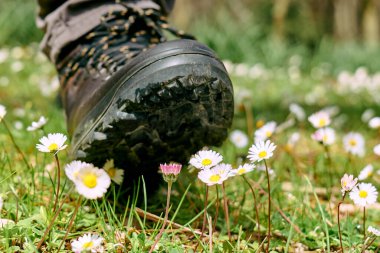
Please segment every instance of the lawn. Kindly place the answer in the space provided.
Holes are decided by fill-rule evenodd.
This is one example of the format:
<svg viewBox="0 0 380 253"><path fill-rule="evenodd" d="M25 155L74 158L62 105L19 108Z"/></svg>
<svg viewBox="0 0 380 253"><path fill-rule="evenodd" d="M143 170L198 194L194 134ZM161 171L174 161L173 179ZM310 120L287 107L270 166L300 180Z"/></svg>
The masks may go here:
<svg viewBox="0 0 380 253"><path fill-rule="evenodd" d="M338 227L338 205L342 199L340 180L345 173L358 177L361 171L370 163L373 167L373 172L360 177L359 183L371 183L378 189L380 180L379 167L379 158L372 149L380 142L380 128L368 125L370 119L380 115L379 103L380 85L379 75L362 68L353 67L343 72L346 61L340 65L322 61L311 64L305 56L290 53L283 65L266 67L265 63L245 64L225 62L234 84L235 94L235 116L230 138L220 147L207 147L223 155L223 162L231 164L234 169L250 160L246 157L260 128L265 128L267 123L276 122L276 128L272 130L269 139L277 146L272 155L265 163L271 171L270 177L271 195L271 229L270 252L336 252L340 250ZM64 115L57 98L58 83L54 68L38 50L36 44L26 47L1 48L0 53L0 104L6 107L7 112L0 124L0 181L1 211L0 248L1 252L35 252L45 232L47 237L41 245L42 251L55 252L60 248L62 252L70 252L72 242L87 233L102 237L102 247L108 252L147 252L151 248L162 225L168 191L165 181L155 195L144 192L144 179L137 185L132 186L134 194L126 196L123 189L113 183L104 197L96 200L80 199L73 185L62 170L58 212L52 211L55 197L57 165L53 154L39 152L36 147L40 138L50 133L66 133ZM177 181L172 184L169 218L173 223L168 224L154 252L198 252L202 250L217 252L263 252L267 246L268 208L268 190L266 169L262 160L256 163L255 170L242 176L237 175L229 178L220 186L209 186L205 230L201 236L204 214L206 185L197 176L199 170L185 163ZM340 205L340 218L342 243L346 252L360 252L373 241L366 251L377 252L380 246L379 240L367 230L369 226L380 228L380 207L379 202L366 206L363 220L363 207L357 206L348 194ZM330 127L335 130L335 138L319 142L311 137L316 130L308 119L310 115L322 109L331 119ZM347 152L343 139L350 132L360 133L365 139L363 156ZM27 132L27 127L41 116L45 116L48 120L43 129ZM67 141L68 148L57 153L61 169L71 162L67 151L71 144ZM238 140L232 139L237 129L242 135ZM57 217L48 232L46 230L57 212ZM229 217L226 223L224 202L227 206ZM259 232L256 216L257 207L260 226ZM240 142L247 137L247 143ZM251 192L255 193L256 203Z"/></svg>

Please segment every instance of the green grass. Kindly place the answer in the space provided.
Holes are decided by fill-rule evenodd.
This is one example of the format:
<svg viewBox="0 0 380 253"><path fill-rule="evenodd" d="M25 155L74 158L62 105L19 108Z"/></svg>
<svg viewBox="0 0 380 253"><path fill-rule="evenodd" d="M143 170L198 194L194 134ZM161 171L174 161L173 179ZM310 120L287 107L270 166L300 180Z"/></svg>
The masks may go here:
<svg viewBox="0 0 380 253"><path fill-rule="evenodd" d="M365 109L373 108L379 117L380 109L367 92L342 94L337 93L336 74L342 69L351 70L344 59L336 59L326 74L314 77L306 67L296 81L289 79L287 63L292 54L283 55L285 65L268 67L266 77L254 79L233 74L232 78L237 96L242 89L247 89L251 97L242 101L242 97L236 97L236 110L233 128L247 131L246 113L240 109L243 103L256 120L283 122L290 118L288 106L291 102L297 102L304 107L308 115L327 106L339 106L340 112L334 119L334 127L337 133L337 142L331 147L332 163L330 167L325 161L323 148L309 138L313 130L308 122L298 122L273 137L277 147L274 157L268 161L277 175L272 180L272 224L273 236L270 247L273 252L294 252L296 247L303 247L309 251L332 252L338 250L339 245L336 215L336 206L341 197L339 189L341 176L345 173L357 174L366 164L371 163L379 170L379 159L372 152L372 147L380 142L379 133L368 128L359 118ZM8 111L5 119L18 145L26 157L31 169L26 166L6 131L4 125L0 123L0 193L4 200L1 217L18 222L0 230L0 252L34 252L53 214L51 201L53 190L51 178L45 173L47 165L55 168L53 156L40 153L34 147L44 132L28 132L24 129L43 114L50 120L43 131L66 133L64 114L56 101L57 91L47 92L47 84L54 82L55 72L53 66L37 53L36 46L16 49L8 48L11 56L0 65L0 103L6 106ZM163 185L155 195L144 194L144 184L142 180L130 197L122 195L123 189L111 186L106 197L97 201L83 201L67 240L68 248L70 240L91 231L105 238L107 252L116 252L115 243L121 243L129 252L147 252L163 222L150 214L163 217L167 188ZM183 227L173 227L173 231L164 233L159 245L162 252L192 252L199 241L198 249L209 250L208 239L201 241L195 230L202 228L204 186L197 178L196 171L187 169L186 165L178 180L173 186L172 203L169 219ZM253 214L253 200L249 189L241 178L235 177L226 182L233 240L229 242L222 208L220 209L213 241L213 252L255 252L259 246L254 234L255 220ZM70 191L72 184L62 175L64 185L60 200L65 203L43 247L48 252L56 251L62 240L77 202L78 194ZM341 219L344 245L354 252L360 252L360 244L364 241L361 233L362 211L356 210ZM347 165L347 155L343 149L341 139L348 131L358 131L365 135L367 151L364 158L353 158ZM267 202L265 174L258 170L246 175L254 185L258 199L262 235L264 239L267 217ZM247 154L248 148L237 149L228 139L222 147L214 148L224 156L225 161L236 166ZM295 130L301 134L300 143L289 153L285 151L286 140ZM367 225L380 226L379 210L371 207L368 211ZM216 199L216 187L210 187L208 213L214 220ZM66 152L59 152L62 167L70 161ZM314 64L323 69L322 60L315 63L304 57L305 65ZM23 63L23 69L14 73L15 62ZM374 177L369 180L378 188L380 178ZM296 226L292 226L280 215L280 210ZM379 246L379 240L369 249L373 251ZM332 190L330 201L324 192ZM312 59L325 59L324 55L317 55ZM348 197L345 203L352 204ZM309 96L316 97L310 102ZM310 180L311 187L305 177Z"/></svg>

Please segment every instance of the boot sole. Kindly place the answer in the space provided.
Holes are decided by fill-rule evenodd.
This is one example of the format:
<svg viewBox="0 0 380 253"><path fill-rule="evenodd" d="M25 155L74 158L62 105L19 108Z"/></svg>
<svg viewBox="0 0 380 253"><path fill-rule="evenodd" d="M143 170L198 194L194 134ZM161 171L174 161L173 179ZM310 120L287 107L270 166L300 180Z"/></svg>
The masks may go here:
<svg viewBox="0 0 380 253"><path fill-rule="evenodd" d="M158 45L154 48L139 55L140 59L135 60L141 64L128 69L119 71L111 81L115 82L110 91L103 97L77 127L72 140L72 152L74 157L102 166L107 159L114 159L116 165L127 169L127 175L132 178L149 173L156 172L159 164L172 161L187 163L190 156L204 146L214 145L219 146L227 136L228 129L231 125L233 116L233 90L231 82L223 65L215 56L212 51L195 41L179 40Z"/></svg>

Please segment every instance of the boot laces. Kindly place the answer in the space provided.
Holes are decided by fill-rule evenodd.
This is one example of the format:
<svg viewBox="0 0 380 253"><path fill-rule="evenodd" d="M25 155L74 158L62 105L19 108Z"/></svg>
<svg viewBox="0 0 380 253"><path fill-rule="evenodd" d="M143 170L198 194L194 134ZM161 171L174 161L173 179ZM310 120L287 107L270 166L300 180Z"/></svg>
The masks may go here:
<svg viewBox="0 0 380 253"><path fill-rule="evenodd" d="M161 14L158 10L150 8L144 9L125 3L120 2L125 8L125 10L111 11L105 14L101 18L101 23L85 36L80 39L79 43L82 47L80 53L75 54L69 61L57 66L61 84L63 84L79 70L86 68L90 74L97 76L101 75L107 78L127 63L128 60L134 57L141 52L146 50L160 43L167 41L164 31L167 31L177 37L189 39L195 39L192 35L186 34L182 31L174 28L169 25L166 17Z"/></svg>

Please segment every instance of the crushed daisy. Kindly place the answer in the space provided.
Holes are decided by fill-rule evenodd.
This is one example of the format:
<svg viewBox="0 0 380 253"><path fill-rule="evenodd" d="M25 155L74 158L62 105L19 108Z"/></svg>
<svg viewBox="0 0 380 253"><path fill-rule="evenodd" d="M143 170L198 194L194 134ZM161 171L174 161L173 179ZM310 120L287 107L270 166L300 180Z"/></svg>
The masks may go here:
<svg viewBox="0 0 380 253"><path fill-rule="evenodd" d="M39 129L42 129L47 122L47 119L43 116L41 116L37 122L32 122L30 126L27 127L27 131L35 131Z"/></svg>
<svg viewBox="0 0 380 253"><path fill-rule="evenodd" d="M117 184L120 185L122 184L124 177L124 170L122 169L116 168L114 165L114 160L112 159L108 160L107 160L103 167L103 168L108 174L112 181Z"/></svg>

